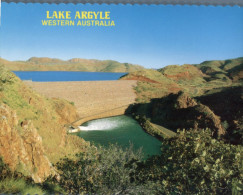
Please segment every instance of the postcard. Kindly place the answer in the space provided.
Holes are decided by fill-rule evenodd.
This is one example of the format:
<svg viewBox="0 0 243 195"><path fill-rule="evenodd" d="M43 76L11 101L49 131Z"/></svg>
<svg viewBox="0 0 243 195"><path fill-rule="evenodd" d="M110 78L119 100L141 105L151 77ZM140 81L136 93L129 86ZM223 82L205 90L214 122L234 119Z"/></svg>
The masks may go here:
<svg viewBox="0 0 243 195"><path fill-rule="evenodd" d="M0 113L0 193L43 194L61 193L66 194L241 194L243 189L242 179L243 106L243 8L238 6L159 5L87 4L8 3L2 2L1 7Z"/></svg>

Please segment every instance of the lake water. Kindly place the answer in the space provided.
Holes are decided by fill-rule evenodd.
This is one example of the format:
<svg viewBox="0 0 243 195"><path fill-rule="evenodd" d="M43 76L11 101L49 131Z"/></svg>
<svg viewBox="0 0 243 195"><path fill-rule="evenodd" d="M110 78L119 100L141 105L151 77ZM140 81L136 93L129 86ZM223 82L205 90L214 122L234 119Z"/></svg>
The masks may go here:
<svg viewBox="0 0 243 195"><path fill-rule="evenodd" d="M157 155L161 153L160 146L161 146L161 142L155 138L144 132L140 125L135 120L130 117L124 115L122 116L111 117L107 118L94 120L84 123L81 127L82 131L78 132L77 135L83 138L87 141L93 142L95 145L99 145L108 146L111 142L112 144L116 143L124 148L129 146L132 142L134 149L138 149L142 147L145 156Z"/></svg>
<svg viewBox="0 0 243 195"><path fill-rule="evenodd" d="M126 74L127 73L123 73L103 72L79 72L59 71L12 71L22 80L30 80L38 82L46 82L65 81L98 81L113 80L117 80L122 76Z"/></svg>

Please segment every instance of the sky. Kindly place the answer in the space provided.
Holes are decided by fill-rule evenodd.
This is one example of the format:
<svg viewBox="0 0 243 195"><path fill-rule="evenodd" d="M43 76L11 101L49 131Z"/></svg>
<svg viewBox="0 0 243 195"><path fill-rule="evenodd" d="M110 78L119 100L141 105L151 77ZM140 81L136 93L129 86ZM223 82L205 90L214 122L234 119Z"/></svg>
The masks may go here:
<svg viewBox="0 0 243 195"><path fill-rule="evenodd" d="M221 60L240 57L243 57L243 8L235 7L194 6L150 5L84 5L62 4L56 5L42 4L2 3L1 10L1 31L0 54L2 58L13 61L16 60L26 60L32 57L48 57L66 60L73 58L78 58L107 60L107 59L142 65L148 68L160 68L167 65L178 64L193 64L200 63L206 60ZM46 11L70 11L73 13L77 11L110 11L110 17L115 23L115 27L46 26L42 26L41 20L46 19Z"/></svg>

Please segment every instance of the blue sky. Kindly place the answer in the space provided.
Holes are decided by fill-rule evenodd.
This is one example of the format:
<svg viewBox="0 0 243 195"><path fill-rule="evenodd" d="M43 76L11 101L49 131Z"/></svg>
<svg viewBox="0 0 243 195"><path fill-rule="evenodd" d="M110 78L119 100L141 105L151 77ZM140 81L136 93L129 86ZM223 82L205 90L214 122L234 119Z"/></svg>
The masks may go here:
<svg viewBox="0 0 243 195"><path fill-rule="evenodd" d="M130 5L84 5L80 4L76 5L70 4L66 5L62 4L58 5L40 4L26 4L2 3L1 24L1 57L10 60L26 60L31 57L48 57L64 59L65 60L73 58L99 59L102 60L109 59L137 64L150 68L159 68L169 64L199 63L206 60L235 58L243 56L243 8L235 7L191 6L156 6L138 5L134 6ZM78 11L110 11L111 19L115 21L116 27L79 27L81 26L69 27L54 26L47 27L41 25L41 20L45 19L46 15L46 11L63 11L65 10L73 12Z"/></svg>

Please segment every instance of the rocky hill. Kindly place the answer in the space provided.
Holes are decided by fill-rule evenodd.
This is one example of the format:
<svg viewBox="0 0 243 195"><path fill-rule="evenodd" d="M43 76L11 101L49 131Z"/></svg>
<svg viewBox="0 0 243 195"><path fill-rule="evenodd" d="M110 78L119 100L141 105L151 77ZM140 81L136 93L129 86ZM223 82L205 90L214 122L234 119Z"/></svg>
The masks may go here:
<svg viewBox="0 0 243 195"><path fill-rule="evenodd" d="M137 96L137 102L142 103L149 102L151 98L155 98L162 97L169 94L170 93L175 93L181 90L181 88L176 82L171 79L167 78L167 77L156 70L152 70L146 69L147 70L138 71L130 73L126 75L121 78L123 80L138 80L137 85L135 89Z"/></svg>
<svg viewBox="0 0 243 195"><path fill-rule="evenodd" d="M190 81L194 81L195 83L195 80L200 79L206 76L201 72L201 70L196 67L192 65L181 65L183 66L175 65L170 65L168 66L167 66L158 70L160 72L165 76L168 78L170 78L173 80L178 82L181 81L181 82L189 80Z"/></svg>
<svg viewBox="0 0 243 195"><path fill-rule="evenodd" d="M75 107L65 100L50 99L38 94L28 87L23 84L13 73L0 66L0 157L2 157L4 162L12 169L20 172L27 176L31 176L35 182L39 182L55 171L52 167L52 164L57 162L61 158L68 155L71 157L77 152L85 151L88 144L82 139L76 136L67 134L64 125L65 124L74 120L78 117Z"/></svg>
<svg viewBox="0 0 243 195"><path fill-rule="evenodd" d="M214 134L222 135L225 134L228 141L235 143L240 143L242 139L242 120L243 116L241 111L243 107L242 91L243 81L243 58L239 58L221 61L207 61L197 65L184 65L180 66L176 65L167 66L157 70L146 70L129 73L120 79L137 80L138 84L135 89L137 96L137 104L133 109L134 114L150 118L153 123L160 125L171 130L197 128L210 128Z"/></svg>
<svg viewBox="0 0 243 195"><path fill-rule="evenodd" d="M108 60L100 61L102 60L92 60L76 58L65 61L63 60L51 58L41 58L33 57L26 61L8 61L4 59L0 59L0 64L4 65L5 66L9 69L13 71L75 71L98 72L131 72L140 70L145 69L141 66L127 63L120 63L116 61Z"/></svg>
<svg viewBox="0 0 243 195"><path fill-rule="evenodd" d="M129 73L121 78L125 80L138 80L138 85L136 88L138 102L149 102L150 99L163 97L171 93L176 93L181 90L193 97L196 97L202 95L207 91L216 88L226 87L233 86L238 86L242 84L243 74L243 58L238 58L222 61L206 61L200 64L194 65L170 65L160 69L156 70L150 70L146 69L139 71Z"/></svg>
<svg viewBox="0 0 243 195"><path fill-rule="evenodd" d="M186 94L181 91L175 94L172 93L162 98L152 99L148 105L144 104L138 104L133 107L133 113L140 115L145 115L146 118L150 118L151 122L159 125L166 128L174 131L175 132L179 129L203 129L210 128L212 132L215 137L225 134L225 130L221 123L220 117L214 114L212 110L207 106L197 102Z"/></svg>
<svg viewBox="0 0 243 195"><path fill-rule="evenodd" d="M198 65L194 65L198 68L204 73L209 76L208 80L215 80L219 79L226 80L238 81L242 81L243 79L243 58L238 58L234 59L213 61L206 61Z"/></svg>

